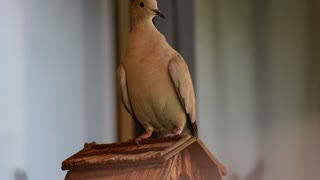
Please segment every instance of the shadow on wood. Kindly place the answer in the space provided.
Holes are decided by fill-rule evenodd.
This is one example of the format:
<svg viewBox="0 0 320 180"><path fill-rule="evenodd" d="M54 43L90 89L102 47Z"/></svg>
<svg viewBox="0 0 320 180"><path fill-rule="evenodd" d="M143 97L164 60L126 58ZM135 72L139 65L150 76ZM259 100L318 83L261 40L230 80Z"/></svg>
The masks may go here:
<svg viewBox="0 0 320 180"><path fill-rule="evenodd" d="M65 178L67 180L96 180L119 179L145 180L154 179L199 179L222 180L226 173L226 168L214 157L200 140L190 136L178 137L162 139L145 140L140 142L140 147L133 143L96 144L96 143L85 144L83 149L69 158L62 162L62 170L69 170Z"/></svg>

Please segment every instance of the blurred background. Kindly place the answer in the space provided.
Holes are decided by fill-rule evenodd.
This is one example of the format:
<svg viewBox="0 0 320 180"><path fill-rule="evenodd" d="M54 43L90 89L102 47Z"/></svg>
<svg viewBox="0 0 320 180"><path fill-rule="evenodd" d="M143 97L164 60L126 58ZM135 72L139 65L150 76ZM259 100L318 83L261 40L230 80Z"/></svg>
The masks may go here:
<svg viewBox="0 0 320 180"><path fill-rule="evenodd" d="M320 145L320 74L320 1L311 0L160 0L159 7L168 18L164 20L155 18L155 24L173 46L185 57L191 71L197 95L199 136L212 152L228 169L226 180L300 180L304 179L315 180L319 179ZM122 57L130 24L128 13L129 1L125 0L27 0L0 0L0 158L0 180L50 180L63 179L66 173L60 170L61 162L82 148L85 142L110 143L135 136L132 122L117 100L115 88L115 70Z"/></svg>

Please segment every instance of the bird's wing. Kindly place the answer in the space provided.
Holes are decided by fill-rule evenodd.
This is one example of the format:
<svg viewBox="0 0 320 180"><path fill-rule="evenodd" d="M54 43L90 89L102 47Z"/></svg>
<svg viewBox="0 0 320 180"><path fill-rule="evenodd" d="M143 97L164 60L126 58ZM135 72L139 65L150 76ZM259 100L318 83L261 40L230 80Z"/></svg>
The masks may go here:
<svg viewBox="0 0 320 180"><path fill-rule="evenodd" d="M189 71L187 65L181 55L177 55L170 60L169 65L168 67L170 76L180 100L181 103L184 109L188 116L188 120L190 121L191 127L192 132L194 136L197 136L196 114L196 105L194 89Z"/></svg>
<svg viewBox="0 0 320 180"><path fill-rule="evenodd" d="M122 64L120 64L117 70L117 73L118 89L122 102L124 106L128 112L129 113L133 116L133 113L130 101L129 99L127 87L126 74L124 67Z"/></svg>
<svg viewBox="0 0 320 180"><path fill-rule="evenodd" d="M137 131L145 129L135 115L134 111L131 105L130 98L129 98L127 85L126 74L123 64L120 64L117 70L117 79L118 89L121 99L122 102L125 108L135 122L138 128Z"/></svg>

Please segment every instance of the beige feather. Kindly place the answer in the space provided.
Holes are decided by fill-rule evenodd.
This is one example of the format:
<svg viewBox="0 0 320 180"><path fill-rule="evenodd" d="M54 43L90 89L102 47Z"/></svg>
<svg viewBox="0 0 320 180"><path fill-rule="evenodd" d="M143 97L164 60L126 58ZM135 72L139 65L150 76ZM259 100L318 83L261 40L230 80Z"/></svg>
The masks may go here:
<svg viewBox="0 0 320 180"><path fill-rule="evenodd" d="M150 137L152 133L157 136L167 136L191 134L197 136L196 119L196 107L195 96L191 78L187 65L179 53L168 44L165 38L155 27L151 20L157 15L164 17L158 9L156 0L135 0L132 5L131 10L131 15L133 28L129 35L127 51L122 63L118 69L118 81L121 98L124 105L133 118L138 120L144 128L146 133L138 137L137 141Z"/></svg>

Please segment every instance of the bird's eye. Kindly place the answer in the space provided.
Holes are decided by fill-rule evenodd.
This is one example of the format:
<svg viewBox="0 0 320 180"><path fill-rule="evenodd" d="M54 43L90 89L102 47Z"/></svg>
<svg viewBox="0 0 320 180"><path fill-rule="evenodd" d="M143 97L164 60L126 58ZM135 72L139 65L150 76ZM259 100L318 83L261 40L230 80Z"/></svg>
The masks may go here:
<svg viewBox="0 0 320 180"><path fill-rule="evenodd" d="M142 2L140 2L140 7L144 8L142 7L144 7L144 3Z"/></svg>

